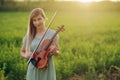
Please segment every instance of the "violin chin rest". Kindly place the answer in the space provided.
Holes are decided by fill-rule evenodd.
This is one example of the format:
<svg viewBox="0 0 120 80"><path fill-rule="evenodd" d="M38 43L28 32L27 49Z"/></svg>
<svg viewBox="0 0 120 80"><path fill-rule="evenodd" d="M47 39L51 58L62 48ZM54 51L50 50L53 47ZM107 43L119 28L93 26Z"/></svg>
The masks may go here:
<svg viewBox="0 0 120 80"><path fill-rule="evenodd" d="M37 63L37 60L36 62L33 58L29 61L36 67Z"/></svg>

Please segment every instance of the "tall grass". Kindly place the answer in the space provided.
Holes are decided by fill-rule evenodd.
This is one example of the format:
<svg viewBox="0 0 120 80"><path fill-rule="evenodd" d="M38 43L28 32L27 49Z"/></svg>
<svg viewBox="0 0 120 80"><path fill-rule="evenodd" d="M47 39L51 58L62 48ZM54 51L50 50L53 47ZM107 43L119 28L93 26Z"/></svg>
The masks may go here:
<svg viewBox="0 0 120 80"><path fill-rule="evenodd" d="M64 24L66 30L63 32L59 33L60 38L59 42L60 46L60 56L56 57L54 57L57 75L57 80L65 80L69 77L74 75L75 74L81 74L85 75L85 80L97 80L101 78L104 79L110 79L110 75L111 67L116 69L117 66L117 70L119 73L120 63L120 46L119 48L120 42L120 36L119 38L120 32L120 22L119 24L120 18L120 12L69 12L65 11L67 12L58 12L56 17L51 27L52 29L56 29L58 25ZM0 15L1 16L0 23L0 56L1 54L0 63L0 68L5 72L1 72L1 70L0 69L0 74L4 75L9 80L25 80L25 78L27 67L26 60L22 59L20 56L20 48L22 44L22 39L26 33L28 22L28 20L29 12L1 12ZM46 11L46 12L48 19L46 22L46 26L47 25L53 13L54 12L50 12Z"/></svg>

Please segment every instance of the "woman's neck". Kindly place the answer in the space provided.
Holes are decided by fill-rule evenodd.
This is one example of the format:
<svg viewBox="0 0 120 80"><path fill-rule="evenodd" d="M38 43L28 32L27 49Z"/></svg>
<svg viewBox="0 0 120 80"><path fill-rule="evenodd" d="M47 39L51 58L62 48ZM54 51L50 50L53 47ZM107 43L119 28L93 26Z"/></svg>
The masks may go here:
<svg viewBox="0 0 120 80"><path fill-rule="evenodd" d="M37 30L36 36L40 36L44 35L44 34L46 30L46 28L42 28L44 29Z"/></svg>
<svg viewBox="0 0 120 80"><path fill-rule="evenodd" d="M43 27L39 28L37 28L36 32L40 34L41 33L45 32L46 29L44 25Z"/></svg>

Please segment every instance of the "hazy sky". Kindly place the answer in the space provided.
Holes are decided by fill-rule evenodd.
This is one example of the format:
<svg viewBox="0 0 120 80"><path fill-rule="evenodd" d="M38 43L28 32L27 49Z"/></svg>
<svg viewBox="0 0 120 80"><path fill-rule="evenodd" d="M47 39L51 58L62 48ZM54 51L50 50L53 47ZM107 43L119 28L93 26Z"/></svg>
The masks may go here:
<svg viewBox="0 0 120 80"><path fill-rule="evenodd" d="M112 1L117 2L115 1L120 1L120 0L55 0L58 1L73 1L86 2L94 2L107 1Z"/></svg>
<svg viewBox="0 0 120 80"><path fill-rule="evenodd" d="M85 2L94 2L107 1L111 1L115 2L120 1L120 0L54 0L57 1L75 1L87 3ZM45 0L29 0L32 1L47 1ZM18 1L25 1L23 0L15 0Z"/></svg>

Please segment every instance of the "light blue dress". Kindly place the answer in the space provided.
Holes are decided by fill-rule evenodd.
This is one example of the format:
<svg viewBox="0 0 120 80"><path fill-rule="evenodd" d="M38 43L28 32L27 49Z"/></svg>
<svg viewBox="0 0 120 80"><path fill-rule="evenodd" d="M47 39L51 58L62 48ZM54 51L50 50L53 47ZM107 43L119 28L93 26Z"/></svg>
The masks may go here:
<svg viewBox="0 0 120 80"><path fill-rule="evenodd" d="M56 74L54 62L51 56L50 58L49 56L48 67L44 69L39 69L37 68L30 62L28 66L27 74L26 79L29 80L56 80ZM37 46L39 41L41 38L40 36L36 36L33 40L31 44L31 47L30 48L32 52L33 52L36 47ZM44 39L51 39L55 32L55 31L50 29L50 31L49 29ZM27 40L26 35L23 39L23 45L25 48L26 44L26 38ZM57 35L54 40L54 41L58 43L58 35ZM39 48L36 50L39 51L40 49L40 45Z"/></svg>

